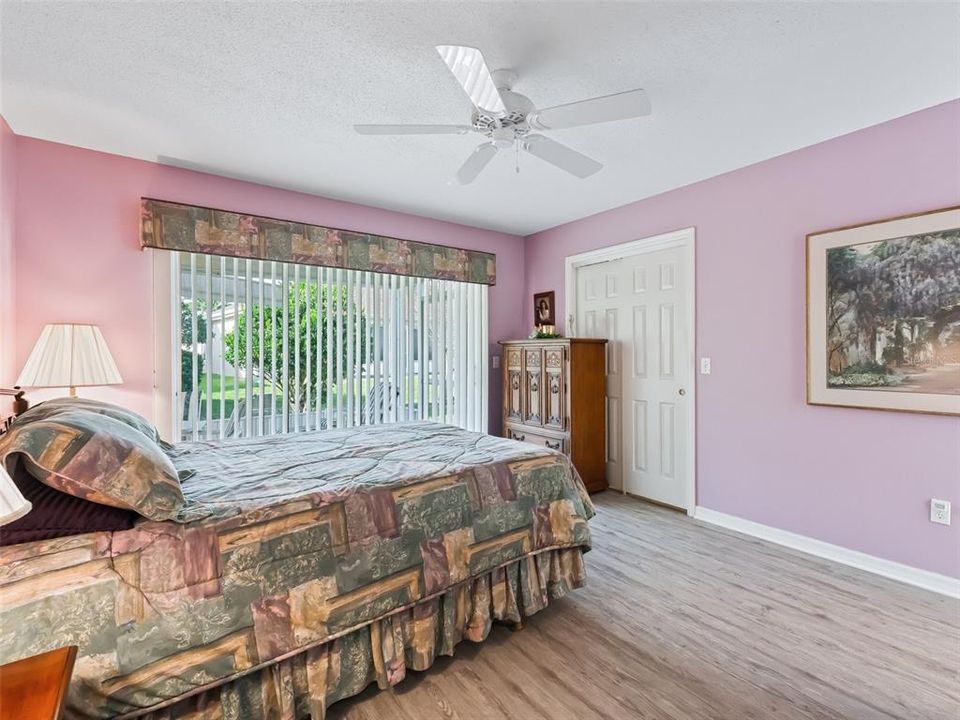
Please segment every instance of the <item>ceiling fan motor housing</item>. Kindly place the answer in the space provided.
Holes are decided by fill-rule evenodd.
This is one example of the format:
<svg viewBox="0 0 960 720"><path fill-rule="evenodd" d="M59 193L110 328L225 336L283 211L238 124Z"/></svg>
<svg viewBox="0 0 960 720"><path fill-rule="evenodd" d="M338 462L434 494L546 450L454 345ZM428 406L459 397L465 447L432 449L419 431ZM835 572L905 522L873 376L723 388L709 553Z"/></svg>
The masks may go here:
<svg viewBox="0 0 960 720"><path fill-rule="evenodd" d="M527 118L535 109L534 104L525 96L509 90L501 90L500 93L507 111L505 115L492 114L480 109L476 109L473 115L472 124L475 129L491 138L501 147L508 147L514 138L524 137L529 130L527 123ZM511 129L510 141L505 144L500 144L507 136L501 133L499 138L495 131L499 129Z"/></svg>

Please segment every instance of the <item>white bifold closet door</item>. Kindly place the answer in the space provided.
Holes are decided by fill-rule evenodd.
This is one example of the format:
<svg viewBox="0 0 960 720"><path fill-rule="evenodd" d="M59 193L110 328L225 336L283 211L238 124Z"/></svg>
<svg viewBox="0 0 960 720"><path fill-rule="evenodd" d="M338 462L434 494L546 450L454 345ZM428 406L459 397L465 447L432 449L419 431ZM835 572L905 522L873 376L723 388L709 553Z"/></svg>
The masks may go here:
<svg viewBox="0 0 960 720"><path fill-rule="evenodd" d="M488 367L488 288L484 285L294 264L183 253L175 257L174 315L181 319L173 361L183 369L174 402L182 439L210 439L341 428L375 423L431 420L482 432L487 430Z"/></svg>
<svg viewBox="0 0 960 720"><path fill-rule="evenodd" d="M577 325L579 337L607 337L607 476L612 487L686 510L690 500L685 456L687 443L692 441L686 432L689 409L687 389L693 381L685 360L689 354L685 283L691 281L683 275L683 249L674 247L581 267L577 271Z"/></svg>

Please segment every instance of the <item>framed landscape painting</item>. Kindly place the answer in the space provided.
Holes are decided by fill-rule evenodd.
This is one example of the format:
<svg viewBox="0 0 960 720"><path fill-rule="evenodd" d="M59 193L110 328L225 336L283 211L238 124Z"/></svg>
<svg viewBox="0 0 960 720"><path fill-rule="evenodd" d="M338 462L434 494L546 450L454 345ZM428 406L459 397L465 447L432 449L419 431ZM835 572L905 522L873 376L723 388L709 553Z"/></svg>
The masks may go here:
<svg viewBox="0 0 960 720"><path fill-rule="evenodd" d="M960 415L960 207L807 235L807 401L812 404Z"/></svg>

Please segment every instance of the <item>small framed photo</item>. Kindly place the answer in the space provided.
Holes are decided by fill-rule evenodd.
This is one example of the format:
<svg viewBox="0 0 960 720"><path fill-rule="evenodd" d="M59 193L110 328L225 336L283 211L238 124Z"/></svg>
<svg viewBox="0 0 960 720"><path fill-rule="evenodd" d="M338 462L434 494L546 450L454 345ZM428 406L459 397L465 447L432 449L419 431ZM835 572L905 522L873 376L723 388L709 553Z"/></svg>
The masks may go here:
<svg viewBox="0 0 960 720"><path fill-rule="evenodd" d="M535 325L540 326L544 325L555 326L555 291L536 293L534 296L534 315Z"/></svg>
<svg viewBox="0 0 960 720"><path fill-rule="evenodd" d="M960 208L952 208L807 235L807 400L811 404L955 415L960 415Z"/></svg>

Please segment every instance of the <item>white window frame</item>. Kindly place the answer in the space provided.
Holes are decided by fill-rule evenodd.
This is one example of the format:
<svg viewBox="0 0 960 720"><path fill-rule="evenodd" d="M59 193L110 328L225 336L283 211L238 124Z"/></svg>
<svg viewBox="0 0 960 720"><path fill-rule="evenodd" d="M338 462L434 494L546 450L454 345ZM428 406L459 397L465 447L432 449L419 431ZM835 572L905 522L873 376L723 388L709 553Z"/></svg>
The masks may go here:
<svg viewBox="0 0 960 720"><path fill-rule="evenodd" d="M179 369L173 361L172 348L180 348L180 325L178 313L174 313L174 298L179 297L178 279L174 271L175 262L174 253L156 250L145 250L152 255L153 273L153 315L154 319L153 348L153 394L154 422L162 438L168 442L179 441L179 425L173 409L179 405Z"/></svg>
<svg viewBox="0 0 960 720"><path fill-rule="evenodd" d="M440 331L430 339L421 331L418 351L423 358L428 352L435 362L442 355L444 373L433 372L434 398L427 404L427 390L421 381L419 407L434 416L438 415L448 423L487 432L489 404L489 363L488 342L489 320L489 288L483 285L480 293L469 293L464 290L466 283L454 283L450 289L457 301L456 305L427 303L421 305L420 310L424 319L437 312L433 318ZM164 441L179 442L182 401L180 397L180 362L175 362L180 344L180 278L176 252L150 249L153 268L153 395L154 421ZM365 274L375 287L406 288L404 303L411 303L416 291L428 283L453 282L412 277L404 277L370 272ZM446 407L446 389L454 372L465 379L471 397L454 408ZM471 369L462 359L456 368L440 349L451 337L465 346L471 357L476 356L477 362ZM406 357L412 357L413 341L411 332L406 339L405 348L389 347L382 348L385 360L388 352L402 372L413 372L405 363ZM393 415L388 421L412 420L408 405L393 404ZM310 273L325 281L334 278L339 271L335 268L311 267ZM374 331L371 350L379 355L380 335ZM382 316L392 315L393 309L383 305L379 310ZM359 407L352 407L354 419L364 411ZM292 269L293 264L275 263L279 273L281 264ZM349 400L343 409L349 411L353 403ZM375 324L386 317L371 317ZM342 337L343 342L352 341L351 337ZM374 363L377 374L380 363ZM441 318L439 314L441 310L447 313Z"/></svg>

